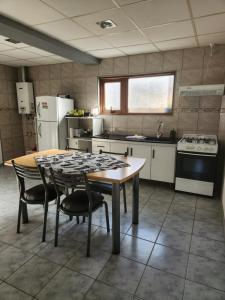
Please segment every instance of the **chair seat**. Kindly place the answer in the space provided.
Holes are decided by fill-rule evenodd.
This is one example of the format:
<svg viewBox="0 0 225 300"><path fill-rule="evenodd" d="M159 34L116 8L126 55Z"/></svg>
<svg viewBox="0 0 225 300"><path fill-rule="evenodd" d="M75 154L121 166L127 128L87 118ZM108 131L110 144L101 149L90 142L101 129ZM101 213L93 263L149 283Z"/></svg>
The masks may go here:
<svg viewBox="0 0 225 300"><path fill-rule="evenodd" d="M108 183L98 182L88 182L90 183L90 187L92 191L98 192L104 194L112 195L112 184ZM120 185L120 190L122 189L122 185Z"/></svg>
<svg viewBox="0 0 225 300"><path fill-rule="evenodd" d="M60 207L63 212L68 213L76 214L88 212L89 206L89 202L87 192L83 190L77 190L71 194L64 199L63 200ZM92 211L94 211L98 208L102 206L104 197L99 193L93 192L92 193L91 191L93 207L92 205Z"/></svg>
<svg viewBox="0 0 225 300"><path fill-rule="evenodd" d="M27 203L32 204L43 204L45 201L45 192L44 185L42 184L38 185L37 185L25 191L24 195L24 199ZM52 200L56 199L57 195L54 185L49 183L48 185L47 183L48 189L48 201L52 201Z"/></svg>

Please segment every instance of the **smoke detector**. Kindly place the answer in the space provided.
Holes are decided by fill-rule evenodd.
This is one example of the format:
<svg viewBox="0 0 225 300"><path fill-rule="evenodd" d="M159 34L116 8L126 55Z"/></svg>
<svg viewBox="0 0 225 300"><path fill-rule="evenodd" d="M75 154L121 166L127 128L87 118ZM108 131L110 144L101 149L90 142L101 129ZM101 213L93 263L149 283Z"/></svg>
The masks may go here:
<svg viewBox="0 0 225 300"><path fill-rule="evenodd" d="M107 29L114 28L117 26L113 21L109 19L110 20L105 20L97 22L95 23L98 25L103 29Z"/></svg>

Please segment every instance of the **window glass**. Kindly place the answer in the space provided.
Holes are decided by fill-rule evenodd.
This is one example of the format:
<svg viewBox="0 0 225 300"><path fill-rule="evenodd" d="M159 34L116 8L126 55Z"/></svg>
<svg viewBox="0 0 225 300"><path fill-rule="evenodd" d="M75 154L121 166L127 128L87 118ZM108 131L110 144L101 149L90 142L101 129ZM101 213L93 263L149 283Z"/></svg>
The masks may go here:
<svg viewBox="0 0 225 300"><path fill-rule="evenodd" d="M106 82L104 86L105 104L105 110L120 110L121 104L121 86L120 82Z"/></svg>
<svg viewBox="0 0 225 300"><path fill-rule="evenodd" d="M128 78L128 113L170 113L172 110L173 93L174 79L174 75L165 75L161 76L154 76L135 78Z"/></svg>

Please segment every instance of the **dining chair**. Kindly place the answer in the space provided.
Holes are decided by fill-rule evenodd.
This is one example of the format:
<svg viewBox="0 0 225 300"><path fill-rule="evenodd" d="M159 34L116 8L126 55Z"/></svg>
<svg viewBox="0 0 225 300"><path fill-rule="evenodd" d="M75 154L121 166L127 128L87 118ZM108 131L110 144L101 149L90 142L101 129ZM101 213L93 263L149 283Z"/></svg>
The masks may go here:
<svg viewBox="0 0 225 300"><path fill-rule="evenodd" d="M17 233L20 233L21 216L22 210L22 205L25 205L27 208L27 204L32 205L43 205L44 209L43 231L42 234L42 242L45 242L46 236L47 217L48 211L48 203L56 199L57 198L57 194L53 184L46 181L44 174L39 172L39 168L30 168L26 167L16 164L14 160L11 160L18 180L19 190L19 205L18 214L17 229ZM27 180L33 180L38 181L42 180L42 183L34 186L30 188L26 189L26 184Z"/></svg>
<svg viewBox="0 0 225 300"><path fill-rule="evenodd" d="M58 238L59 216L61 211L65 215L80 217L78 216L88 217L88 226L87 249L87 257L91 256L90 255L91 231L92 213L104 205L106 218L107 232L110 232L109 220L108 207L107 202L104 201L104 197L98 192L92 191L88 180L86 174L80 174L74 175L70 174L66 174L61 171L57 171L50 168L51 178L55 186L57 194L56 222L55 235L55 246L59 245L58 244ZM61 200L60 195L60 188L69 188L76 189Z"/></svg>
<svg viewBox="0 0 225 300"><path fill-rule="evenodd" d="M90 182L91 186L91 189L97 192L99 192L103 194L110 195L112 196L112 184L103 182L92 181ZM120 186L120 192L122 189L123 194L124 212L127 213L127 209L126 194L126 188L125 183L122 183ZM129 156L127 152L121 153L116 152L104 151L101 149L100 148L99 154L103 154L118 155L125 157Z"/></svg>

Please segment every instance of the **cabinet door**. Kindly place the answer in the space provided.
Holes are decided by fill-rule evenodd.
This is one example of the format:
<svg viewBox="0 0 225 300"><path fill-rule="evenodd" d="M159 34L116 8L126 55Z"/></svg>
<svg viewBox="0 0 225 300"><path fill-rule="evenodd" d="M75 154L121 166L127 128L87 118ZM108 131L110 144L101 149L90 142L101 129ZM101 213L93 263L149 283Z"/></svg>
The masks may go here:
<svg viewBox="0 0 225 300"><path fill-rule="evenodd" d="M123 143L112 140L110 143L110 151L112 152L119 153L123 154L128 151L128 145L127 143Z"/></svg>
<svg viewBox="0 0 225 300"><path fill-rule="evenodd" d="M51 149L59 149L58 140L58 126L57 122L44 122L38 121L37 124L37 132L38 146L38 150L41 151Z"/></svg>
<svg viewBox="0 0 225 300"><path fill-rule="evenodd" d="M92 152L98 154L100 150L105 151L110 151L109 142L107 141L102 141L92 140Z"/></svg>
<svg viewBox="0 0 225 300"><path fill-rule="evenodd" d="M163 146L152 146L152 150L151 169L151 180L161 181L163 182L174 183L175 163L176 148L175 147Z"/></svg>
<svg viewBox="0 0 225 300"><path fill-rule="evenodd" d="M145 158L146 160L146 161L144 166L140 172L140 178L145 179L150 179L150 173L151 155L151 147L150 145L146 145L130 144L131 154L133 156L139 158Z"/></svg>

